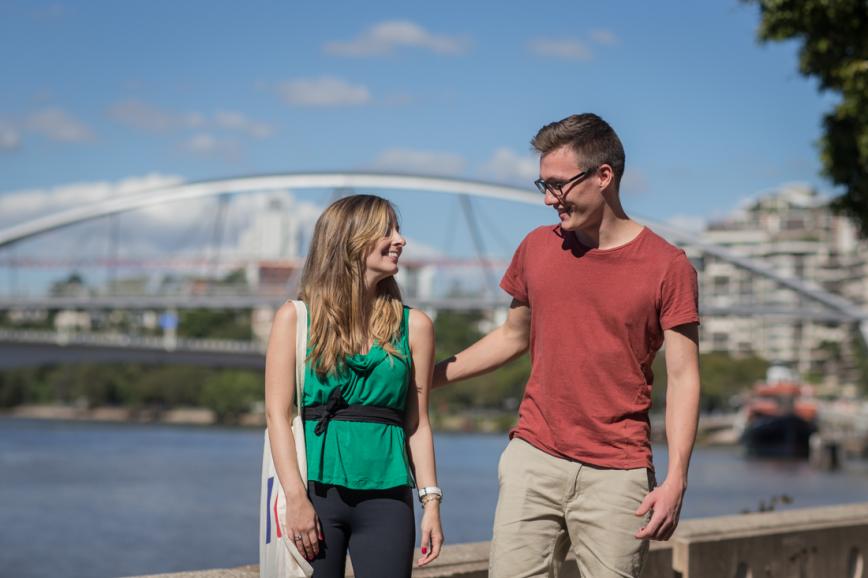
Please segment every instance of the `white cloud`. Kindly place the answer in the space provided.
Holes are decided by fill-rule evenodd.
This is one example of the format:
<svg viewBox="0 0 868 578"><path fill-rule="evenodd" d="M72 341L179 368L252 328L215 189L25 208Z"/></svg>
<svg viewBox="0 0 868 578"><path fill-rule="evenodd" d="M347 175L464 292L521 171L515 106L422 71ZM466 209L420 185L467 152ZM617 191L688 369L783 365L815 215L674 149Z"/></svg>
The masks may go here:
<svg viewBox="0 0 868 578"><path fill-rule="evenodd" d="M708 224L707 218L695 215L676 215L669 217L666 221L666 223L681 231L692 233L698 233L704 231Z"/></svg>
<svg viewBox="0 0 868 578"><path fill-rule="evenodd" d="M21 139L20 134L14 127L0 123L0 152L15 150L19 148Z"/></svg>
<svg viewBox="0 0 868 578"><path fill-rule="evenodd" d="M108 117L120 123L143 131L160 133L175 129L178 123L178 119L155 106L136 100L129 100L113 104L108 111Z"/></svg>
<svg viewBox="0 0 868 578"><path fill-rule="evenodd" d="M240 149L239 144L235 141L231 139L219 138L209 133L196 133L180 145L182 149L188 152L202 156L216 156L228 159L233 159L237 157Z"/></svg>
<svg viewBox="0 0 868 578"><path fill-rule="evenodd" d="M279 90L285 102L291 105L325 107L333 107L362 105L370 103L372 99L368 88L363 85L354 85L336 77L324 76L320 78L291 80L281 84Z"/></svg>
<svg viewBox="0 0 868 578"><path fill-rule="evenodd" d="M272 127L264 123L255 121L248 118L243 113L231 111L218 111L215 115L215 123L218 127L229 130L234 130L255 138L260 139L268 137L274 132Z"/></svg>
<svg viewBox="0 0 868 578"><path fill-rule="evenodd" d="M174 184L180 182L180 177L157 174L144 175L146 176L128 178L117 182L102 181L67 184L45 189L29 189L0 193L0 226L9 226L35 218L110 198L123 196Z"/></svg>
<svg viewBox="0 0 868 578"><path fill-rule="evenodd" d="M537 39L529 43L529 48L533 54L540 56L557 58L571 60L580 60L584 61L591 60L592 56L590 49L584 44L578 40L572 39L553 40L547 39Z"/></svg>
<svg viewBox="0 0 868 578"><path fill-rule="evenodd" d="M373 168L380 170L386 170L404 173L410 173L434 175L457 175L462 173L466 165L465 159L459 155L453 153L433 151L426 151L396 148L382 151L373 162Z"/></svg>
<svg viewBox="0 0 868 578"><path fill-rule="evenodd" d="M141 257L157 256L162 260L192 256L200 258L207 255L212 238L217 201L214 197L159 204L119 215L120 235L119 254ZM0 229L86 204L181 184L183 180L176 176L153 174L114 182L106 181L76 183L44 189L27 189L0 193ZM286 191L232 195L226 214L225 231L220 253L229 259L245 254L239 238L257 224L254 216L269 210L273 198L281 196L288 197L293 215L302 220L302 229L308 234L322 208L303 202L292 200L292 194ZM65 258L86 259L105 256L109 230L104 219L77 225L28 240L21 245L21 255L51 259L61 255Z"/></svg>
<svg viewBox="0 0 868 578"><path fill-rule="evenodd" d="M218 150L219 146L219 141L212 135L204 133L193 135L186 143L185 148L192 152L203 153L207 154Z"/></svg>
<svg viewBox="0 0 868 578"><path fill-rule="evenodd" d="M615 45L620 41L612 31L605 29L598 29L592 31L590 35L592 40L593 41L598 44L605 45Z"/></svg>
<svg viewBox="0 0 868 578"><path fill-rule="evenodd" d="M470 43L465 39L433 34L417 24L409 21L386 21L372 26L355 39L347 42L329 42L323 47L326 53L342 56L359 57L393 54L396 50L403 48L423 48L439 54L449 54L456 55L466 52Z"/></svg>
<svg viewBox="0 0 868 578"><path fill-rule="evenodd" d="M62 142L81 142L93 139L93 134L90 128L82 122L61 109L57 108L47 108L32 114L27 121L28 128L47 137L52 140Z"/></svg>
<svg viewBox="0 0 868 578"><path fill-rule="evenodd" d="M539 162L537 156L528 154L523 155L503 147L496 150L490 159L481 167L480 172L497 180L507 182L521 182L525 184L536 179L539 173Z"/></svg>
<svg viewBox="0 0 868 578"><path fill-rule="evenodd" d="M211 127L229 131L235 131L257 139L265 138L274 133L273 128L268 124L250 119L241 112L221 110L215 113L212 119L200 112L178 113L169 112L151 104L134 99L120 102L111 106L108 111L109 117L120 123L145 132L162 133L186 129L205 129Z"/></svg>

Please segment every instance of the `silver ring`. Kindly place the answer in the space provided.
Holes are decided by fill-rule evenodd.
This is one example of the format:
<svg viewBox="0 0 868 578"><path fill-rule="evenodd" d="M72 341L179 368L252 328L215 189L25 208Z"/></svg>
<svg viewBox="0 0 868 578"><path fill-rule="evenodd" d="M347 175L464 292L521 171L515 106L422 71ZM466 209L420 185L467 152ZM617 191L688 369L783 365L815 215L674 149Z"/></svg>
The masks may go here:
<svg viewBox="0 0 868 578"><path fill-rule="evenodd" d="M302 540L303 536L301 534L297 534L294 539L297 541L300 540Z"/></svg>

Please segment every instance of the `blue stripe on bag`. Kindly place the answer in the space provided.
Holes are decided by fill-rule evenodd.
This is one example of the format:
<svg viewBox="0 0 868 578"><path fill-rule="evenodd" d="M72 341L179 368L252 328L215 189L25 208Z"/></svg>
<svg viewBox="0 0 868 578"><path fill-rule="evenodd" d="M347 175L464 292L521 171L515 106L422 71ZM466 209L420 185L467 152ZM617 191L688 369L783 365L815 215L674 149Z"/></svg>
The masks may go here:
<svg viewBox="0 0 868 578"><path fill-rule="evenodd" d="M269 477L267 481L267 495L268 497L266 503L266 538L265 543L269 544L271 540L271 519L270 508L274 477Z"/></svg>

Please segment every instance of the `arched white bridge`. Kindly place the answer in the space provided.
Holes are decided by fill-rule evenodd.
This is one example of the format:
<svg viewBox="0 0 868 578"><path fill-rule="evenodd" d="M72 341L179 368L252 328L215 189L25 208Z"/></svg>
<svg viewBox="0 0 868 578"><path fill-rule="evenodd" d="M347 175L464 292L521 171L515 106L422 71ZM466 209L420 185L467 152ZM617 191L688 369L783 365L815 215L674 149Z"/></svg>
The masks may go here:
<svg viewBox="0 0 868 578"><path fill-rule="evenodd" d="M114 198L52 214L0 230L0 248L45 233L99 218L172 202L225 195L302 189L407 190L496 199L539 206L543 199L538 193L525 189L489 182L444 177L364 172L307 172L238 177L186 183L161 187L118 198ZM764 264L735 254L723 247L705 242L695 235L677 230L664 223L645 218L639 220L673 242L694 247L703 253L732 264L753 274L768 278L808 299L829 309L842 321L860 324L863 335L868 342L868 314L855 304L799 278L783 275Z"/></svg>

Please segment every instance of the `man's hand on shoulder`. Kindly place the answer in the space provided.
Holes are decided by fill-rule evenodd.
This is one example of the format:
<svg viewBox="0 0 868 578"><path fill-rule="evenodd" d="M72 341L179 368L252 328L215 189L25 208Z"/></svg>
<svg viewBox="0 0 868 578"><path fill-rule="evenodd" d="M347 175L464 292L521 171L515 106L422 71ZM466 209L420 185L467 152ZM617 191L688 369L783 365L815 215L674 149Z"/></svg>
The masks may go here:
<svg viewBox="0 0 868 578"><path fill-rule="evenodd" d="M448 358L436 363L434 368L432 382L432 388L438 388L447 385L448 381L446 375L447 366L455 360L457 356L453 355Z"/></svg>
<svg viewBox="0 0 868 578"><path fill-rule="evenodd" d="M638 516L644 516L647 512L652 511L651 518L647 525L640 529L635 536L638 539L645 539L665 541L671 537L678 525L684 494L686 487L682 484L670 483L668 478L664 483L651 491L645 498L635 513Z"/></svg>

